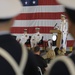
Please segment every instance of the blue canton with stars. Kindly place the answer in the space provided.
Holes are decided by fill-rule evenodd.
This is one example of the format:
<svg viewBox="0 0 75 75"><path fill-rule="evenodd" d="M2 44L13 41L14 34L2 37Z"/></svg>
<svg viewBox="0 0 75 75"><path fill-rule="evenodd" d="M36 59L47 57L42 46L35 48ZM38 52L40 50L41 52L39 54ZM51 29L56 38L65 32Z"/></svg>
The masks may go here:
<svg viewBox="0 0 75 75"><path fill-rule="evenodd" d="M21 1L23 4L23 6L37 6L38 4L38 0L21 0Z"/></svg>

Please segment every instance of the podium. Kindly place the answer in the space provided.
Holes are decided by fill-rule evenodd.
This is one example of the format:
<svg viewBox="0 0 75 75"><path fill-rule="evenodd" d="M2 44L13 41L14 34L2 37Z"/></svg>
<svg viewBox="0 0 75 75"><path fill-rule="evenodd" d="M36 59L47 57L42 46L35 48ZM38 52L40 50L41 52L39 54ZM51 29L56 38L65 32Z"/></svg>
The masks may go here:
<svg viewBox="0 0 75 75"><path fill-rule="evenodd" d="M54 34L52 33L57 33L57 38L56 45L59 49L60 48L61 42L61 40L62 34L60 30L50 30L50 33Z"/></svg>

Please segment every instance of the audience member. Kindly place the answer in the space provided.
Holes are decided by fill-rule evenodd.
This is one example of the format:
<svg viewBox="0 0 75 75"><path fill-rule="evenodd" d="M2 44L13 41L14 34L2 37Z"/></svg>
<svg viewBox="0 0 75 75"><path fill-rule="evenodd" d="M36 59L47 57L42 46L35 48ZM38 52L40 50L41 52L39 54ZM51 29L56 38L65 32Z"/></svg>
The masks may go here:
<svg viewBox="0 0 75 75"><path fill-rule="evenodd" d="M66 51L63 47L59 50L58 51L58 55L60 56L65 55Z"/></svg>
<svg viewBox="0 0 75 75"><path fill-rule="evenodd" d="M22 2L21 4L20 0L0 0L0 75L38 75L38 71L36 63L34 56L30 51L28 53L27 50L25 47L26 46L21 46L13 37L10 32L10 30L14 22L15 17L19 14L22 8Z"/></svg>
<svg viewBox="0 0 75 75"><path fill-rule="evenodd" d="M40 55L40 50L39 46L35 46L37 47L34 47L34 52L37 62L38 66L41 68L43 75L46 70L45 68L47 67L47 63L46 63L45 59L43 59Z"/></svg>
<svg viewBox="0 0 75 75"><path fill-rule="evenodd" d="M47 62L48 64L51 60L55 58L55 54L54 50L50 50L46 53L47 59L46 58Z"/></svg>

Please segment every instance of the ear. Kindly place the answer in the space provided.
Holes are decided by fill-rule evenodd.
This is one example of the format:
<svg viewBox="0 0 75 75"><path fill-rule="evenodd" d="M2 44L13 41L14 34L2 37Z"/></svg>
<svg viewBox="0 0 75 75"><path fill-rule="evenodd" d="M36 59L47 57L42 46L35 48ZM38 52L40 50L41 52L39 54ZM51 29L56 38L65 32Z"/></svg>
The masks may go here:
<svg viewBox="0 0 75 75"><path fill-rule="evenodd" d="M12 26L14 23L15 18L12 18L10 22Z"/></svg>

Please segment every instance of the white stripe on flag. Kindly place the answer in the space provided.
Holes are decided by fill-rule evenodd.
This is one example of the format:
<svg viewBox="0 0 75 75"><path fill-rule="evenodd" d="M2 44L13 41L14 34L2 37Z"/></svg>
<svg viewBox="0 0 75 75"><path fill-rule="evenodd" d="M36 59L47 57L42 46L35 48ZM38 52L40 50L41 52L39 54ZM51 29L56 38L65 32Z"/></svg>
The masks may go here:
<svg viewBox="0 0 75 75"><path fill-rule="evenodd" d="M46 5L42 6L24 6L22 11L20 12L23 13L36 13L34 12L38 13L39 11L39 13L44 12L64 12L63 6L61 5Z"/></svg>
<svg viewBox="0 0 75 75"><path fill-rule="evenodd" d="M57 23L59 26L61 21L60 19L58 20L16 20L13 26L14 27L28 27L41 26L46 26L49 27L47 26L52 27Z"/></svg>

